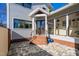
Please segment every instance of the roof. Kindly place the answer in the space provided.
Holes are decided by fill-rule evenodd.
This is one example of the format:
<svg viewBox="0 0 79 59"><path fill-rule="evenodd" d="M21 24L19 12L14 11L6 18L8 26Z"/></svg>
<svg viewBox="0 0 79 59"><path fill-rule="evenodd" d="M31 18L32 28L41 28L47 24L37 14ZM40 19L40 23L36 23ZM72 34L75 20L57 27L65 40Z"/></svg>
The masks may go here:
<svg viewBox="0 0 79 59"><path fill-rule="evenodd" d="M68 3L70 4L66 5L65 6L54 11L50 12L50 15L54 14L61 11L70 7L76 4L74 3Z"/></svg>
<svg viewBox="0 0 79 59"><path fill-rule="evenodd" d="M68 3L70 4L66 5L65 6L58 9L49 13L49 12L46 11L41 8L38 8L33 11L28 15L31 16L39 11L40 11L48 15L52 15L59 12L68 8L76 4L74 3Z"/></svg>
<svg viewBox="0 0 79 59"><path fill-rule="evenodd" d="M32 11L29 15L30 16L31 16L38 12L39 11L40 11L48 15L49 15L49 12L48 12L41 8L36 8L36 9Z"/></svg>

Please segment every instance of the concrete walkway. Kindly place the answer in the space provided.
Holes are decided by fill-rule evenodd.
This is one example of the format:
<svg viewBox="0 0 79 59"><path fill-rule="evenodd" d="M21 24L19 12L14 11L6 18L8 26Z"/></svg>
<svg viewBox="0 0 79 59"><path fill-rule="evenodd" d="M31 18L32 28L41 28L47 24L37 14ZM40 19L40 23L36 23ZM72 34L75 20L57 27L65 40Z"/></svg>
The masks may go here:
<svg viewBox="0 0 79 59"><path fill-rule="evenodd" d="M23 42L12 43L8 54L10 56L74 56L79 55L79 50L72 48L62 45L58 44L59 43L54 43L54 42L47 45L39 45L29 44L25 41Z"/></svg>

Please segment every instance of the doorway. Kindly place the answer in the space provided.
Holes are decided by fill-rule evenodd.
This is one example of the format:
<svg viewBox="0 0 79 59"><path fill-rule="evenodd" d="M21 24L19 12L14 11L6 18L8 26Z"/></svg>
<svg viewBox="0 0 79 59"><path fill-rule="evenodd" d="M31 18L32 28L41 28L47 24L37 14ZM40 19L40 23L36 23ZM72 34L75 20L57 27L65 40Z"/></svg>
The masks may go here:
<svg viewBox="0 0 79 59"><path fill-rule="evenodd" d="M45 34L45 20L36 20L36 34L41 35Z"/></svg>

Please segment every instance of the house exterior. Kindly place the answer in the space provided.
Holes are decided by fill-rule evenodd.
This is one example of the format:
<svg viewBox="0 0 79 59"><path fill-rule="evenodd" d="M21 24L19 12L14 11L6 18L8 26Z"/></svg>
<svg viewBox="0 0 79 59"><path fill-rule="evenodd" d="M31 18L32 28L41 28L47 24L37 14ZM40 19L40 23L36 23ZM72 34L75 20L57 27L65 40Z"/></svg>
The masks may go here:
<svg viewBox="0 0 79 59"><path fill-rule="evenodd" d="M40 35L44 35L44 37L48 37L49 36L49 31L50 31L50 36L56 42L70 47L77 47L78 48L78 45L79 45L79 40L78 37L79 37L79 29L78 28L79 28L79 22L78 22L78 18L79 18L79 8L78 7L79 7L79 4L74 4L74 3L69 4L57 10L53 11L49 13L48 12L44 12L42 9L39 9L39 8L31 12L29 16L31 17L32 20L32 31L34 32L32 34L33 36L37 36L37 39ZM44 43L45 42L46 42L44 38L44 42L43 42L43 40L41 40L43 37L40 38L39 40L37 40L37 43L36 40L35 41L33 40L34 43L36 43L36 44L43 44L38 42L43 42L43 43L46 44L46 43ZM37 19L39 22L38 23L42 23L43 21L41 21L41 19L44 19L45 22L44 23L45 26L42 28L43 25L40 25L40 28L39 27L37 23ZM37 32L42 32L39 34ZM40 18L40 22L38 18ZM53 36L52 34L54 34ZM39 30L40 29L40 31ZM41 29L43 29L41 30ZM46 31L44 32L44 31ZM69 37L69 36L71 36ZM74 38L74 37L76 37ZM44 17L44 18L43 17ZM42 30L43 30L43 31ZM40 41L39 40L40 40Z"/></svg>
<svg viewBox="0 0 79 59"><path fill-rule="evenodd" d="M54 36L55 35L59 35L64 37L60 37L56 38L57 36L53 38L57 39L59 39L55 41L58 42L61 44L71 47L79 48L78 46L79 44L79 38L78 40L79 34L79 20L78 22L79 14L78 16L79 12L79 4L69 4L57 10L50 13L51 15L52 13L52 19L54 20L53 23L54 24L53 31ZM50 15L50 17L51 17L51 16Z"/></svg>
<svg viewBox="0 0 79 59"><path fill-rule="evenodd" d="M2 18L3 21L5 18L7 18L7 23L6 25L5 22L2 24L2 21L0 21L0 47L0 49L1 47L0 52L1 50L0 55L7 55L8 49L10 45L10 38L13 41L18 41L32 37L30 41L29 39L29 41L35 44L48 44L48 39L53 39L54 42L67 46L72 48L76 48L79 49L79 3L72 3L68 4L63 7L56 10L51 11L50 8L54 8L50 5L52 4L46 3L48 4L44 3L39 3L41 4L37 3L8 3L4 5L7 5L5 9L7 9L5 13L4 11L3 14L5 14L5 16L7 17L4 18L2 15L3 20ZM7 25L7 28L5 28L6 26Z"/></svg>
<svg viewBox="0 0 79 59"><path fill-rule="evenodd" d="M12 33L11 38L13 40L18 39L22 39L31 37L32 27L32 21L29 16L30 13L35 9L39 7L40 8L46 9L44 10L48 12L48 5L47 7L48 4L43 3L39 4L27 3L11 3L9 4L8 5L8 13L9 11L8 16L9 16L7 24L8 24L7 27L11 29L11 35Z"/></svg>
<svg viewBox="0 0 79 59"><path fill-rule="evenodd" d="M54 39L55 42L71 47L75 47L79 45L79 38L78 40L79 34L79 20L78 22L79 16L79 5L77 2L76 4L74 3L68 4L63 7L58 9L54 11L49 12L48 4L51 8L52 8L51 4L47 3L49 4L40 3L42 4L29 4L29 7L27 3L26 4L22 3L16 4L18 3L10 3L12 4L7 4L8 8L8 13L9 11L8 16L9 16L7 20L7 27L11 29L11 39L13 40L17 39L17 40L25 38L33 37L35 37L31 39L34 39L33 42L33 43L40 44L47 44L47 37L49 36L53 39ZM34 38L36 37L37 38L36 41ZM27 5L27 9L26 7ZM50 32L50 36L49 34Z"/></svg>

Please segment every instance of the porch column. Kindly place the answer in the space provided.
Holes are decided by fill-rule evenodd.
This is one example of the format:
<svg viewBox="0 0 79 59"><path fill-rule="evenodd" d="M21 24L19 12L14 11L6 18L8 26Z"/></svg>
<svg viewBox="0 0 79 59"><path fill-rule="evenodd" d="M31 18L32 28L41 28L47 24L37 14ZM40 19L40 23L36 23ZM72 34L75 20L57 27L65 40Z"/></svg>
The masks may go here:
<svg viewBox="0 0 79 59"><path fill-rule="evenodd" d="M47 18L47 14L45 17L45 35L48 36L48 29Z"/></svg>
<svg viewBox="0 0 79 59"><path fill-rule="evenodd" d="M67 13L66 18L66 34L68 37L69 33L69 17Z"/></svg>
<svg viewBox="0 0 79 59"><path fill-rule="evenodd" d="M35 33L34 29L35 31L34 24L34 16L32 19L32 36L34 36L34 31Z"/></svg>
<svg viewBox="0 0 79 59"><path fill-rule="evenodd" d="M56 28L56 19L54 19L54 34L55 36Z"/></svg>

